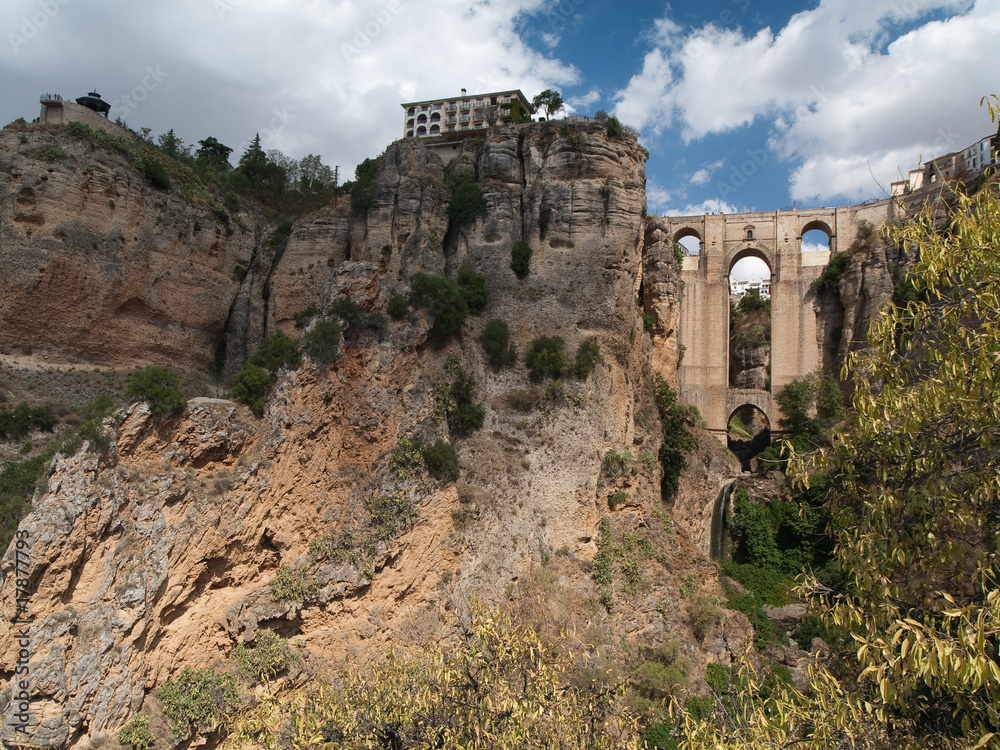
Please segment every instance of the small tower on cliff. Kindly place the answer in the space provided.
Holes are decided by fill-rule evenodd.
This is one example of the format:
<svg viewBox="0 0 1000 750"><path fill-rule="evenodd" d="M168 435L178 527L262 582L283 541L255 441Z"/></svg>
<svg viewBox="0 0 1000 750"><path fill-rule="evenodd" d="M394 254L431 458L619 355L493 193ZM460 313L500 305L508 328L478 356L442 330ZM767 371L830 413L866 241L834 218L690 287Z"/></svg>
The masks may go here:
<svg viewBox="0 0 1000 750"><path fill-rule="evenodd" d="M107 118L108 118L111 105L101 99L100 94L95 91L91 91L87 96L80 97L76 99L76 103L89 109Z"/></svg>

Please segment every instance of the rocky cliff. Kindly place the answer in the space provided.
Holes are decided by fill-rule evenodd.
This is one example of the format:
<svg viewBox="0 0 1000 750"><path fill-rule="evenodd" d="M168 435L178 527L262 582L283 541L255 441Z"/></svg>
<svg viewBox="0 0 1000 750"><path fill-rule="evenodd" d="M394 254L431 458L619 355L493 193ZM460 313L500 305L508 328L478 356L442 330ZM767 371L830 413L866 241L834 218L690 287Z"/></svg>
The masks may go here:
<svg viewBox="0 0 1000 750"><path fill-rule="evenodd" d="M181 369L210 372L234 301L256 246L251 218L224 225L205 200L154 190L133 170L123 155L98 148L56 130L38 127L20 132L9 127L0 132L0 312L0 350L6 356L33 355L48 363L66 362L128 368L166 361Z"/></svg>
<svg viewBox="0 0 1000 750"><path fill-rule="evenodd" d="M231 360L240 361L269 331L294 329L295 314L349 298L367 312L384 311L391 296L406 293L414 272L451 276L465 263L486 277L490 292L484 312L442 349L428 339L433 320L423 310L346 338L333 365L306 363L282 375L261 420L228 400L194 399L180 415L156 417L139 404L104 422L112 443L103 455L86 449L58 457L20 530L29 541L31 744L45 747L98 745L140 710L158 721L156 689L185 666L226 665L234 647L266 628L291 638L319 666L390 643L421 641L439 630L446 609L543 595L541 619L551 628L577 626L610 654L680 638L692 663L728 662L746 638L743 616L713 608L711 628L692 637L692 608L722 594L707 556L706 519L721 480L739 469L711 437L702 436L706 459L693 458L678 493L663 499L655 456L661 438L651 391L654 371L671 379L676 368L676 272L665 242L646 221L643 152L632 138L612 139L597 122L564 129L552 123L492 131L482 140L469 140L450 165L414 139L395 143L381 157L372 206L358 215L339 205L297 225L275 259L261 252L262 231L238 226L230 236L205 206L150 189L116 157L42 131L0 136L3 149L1 354L9 358L29 346L37 356L98 365L157 362L207 372L224 337ZM538 336L560 336L570 357L587 338L598 342L603 359L589 378L533 383L522 364L498 371L489 366L478 338L488 318L505 319L520 353ZM403 439L449 440L458 451L460 479L438 482L389 471L390 456ZM486 410L483 428L463 438L437 417L436 399L457 361L475 382L475 398ZM473 171L487 205L483 215L464 225L449 218L448 172ZM600 593L590 571L600 541L628 551L631 573L616 564L611 581ZM0 632L0 666L9 698L21 647L15 630ZM3 558L3 612L16 612L15 546ZM530 273L521 281L510 269L512 245L519 240L531 246ZM407 509L390 531L375 525L374 503ZM347 530L367 542L349 554L335 554ZM652 336L644 330L642 310L653 318ZM18 705L5 706L6 733ZM50 162L43 153L54 146L63 154Z"/></svg>

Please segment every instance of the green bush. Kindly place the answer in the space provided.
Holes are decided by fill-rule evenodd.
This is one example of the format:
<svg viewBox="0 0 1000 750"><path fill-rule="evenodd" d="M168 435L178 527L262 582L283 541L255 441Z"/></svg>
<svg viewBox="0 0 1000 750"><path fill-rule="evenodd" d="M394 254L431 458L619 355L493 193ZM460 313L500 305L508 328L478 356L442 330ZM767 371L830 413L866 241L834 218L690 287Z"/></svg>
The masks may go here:
<svg viewBox="0 0 1000 750"><path fill-rule="evenodd" d="M484 309L489 296L489 292L485 276L474 271L468 263L463 263L457 274L457 283L466 302L470 314L478 316Z"/></svg>
<svg viewBox="0 0 1000 750"><path fill-rule="evenodd" d="M409 309L407 299L404 295L396 294L391 297L387 306L387 312L394 320L399 320L407 316Z"/></svg>
<svg viewBox="0 0 1000 750"><path fill-rule="evenodd" d="M450 219L459 224L469 224L485 212L487 204L473 173L467 170L459 170L449 173L444 180L451 191L451 199L448 206L448 214Z"/></svg>
<svg viewBox="0 0 1000 750"><path fill-rule="evenodd" d="M301 329L306 327L310 320L320 314L319 308L314 304L310 304L309 306L294 315L295 325L295 329Z"/></svg>
<svg viewBox="0 0 1000 750"><path fill-rule="evenodd" d="M595 337L589 337L580 344L577 351L575 360L574 369L577 378L584 380L592 373L598 363L603 362L603 358L601 354L599 345Z"/></svg>
<svg viewBox="0 0 1000 750"><path fill-rule="evenodd" d="M148 719L145 715L136 715L121 729L118 735L118 744L131 750L150 750L155 743L155 738L150 729Z"/></svg>
<svg viewBox="0 0 1000 750"><path fill-rule="evenodd" d="M356 179L351 185L350 189L351 207L353 211L362 213L367 211L373 203L375 198L375 183L380 163L379 159L366 158L363 162L356 167L355 174Z"/></svg>
<svg viewBox="0 0 1000 750"><path fill-rule="evenodd" d="M631 454L626 450L619 451L614 449L609 449L605 454L602 466L603 473L610 479L615 479L621 476L627 471L631 461Z"/></svg>
<svg viewBox="0 0 1000 750"><path fill-rule="evenodd" d="M418 438L401 438L391 452L389 462L389 472L397 481L407 481L413 479L424 471L425 466L422 441Z"/></svg>
<svg viewBox="0 0 1000 750"><path fill-rule="evenodd" d="M236 374L231 392L232 398L249 406L256 415L261 416L263 413L268 393L276 378L262 367L249 362Z"/></svg>
<svg viewBox="0 0 1000 750"><path fill-rule="evenodd" d="M30 509L30 501L51 457L43 454L21 461L10 461L0 472L0 549L6 550L20 522Z"/></svg>
<svg viewBox="0 0 1000 750"><path fill-rule="evenodd" d="M332 320L325 319L317 322L303 337L303 348L310 357L316 361L326 364L335 360L338 354L341 337L339 326Z"/></svg>
<svg viewBox="0 0 1000 750"><path fill-rule="evenodd" d="M208 734L215 730L236 708L238 697L237 681L234 674L220 674L208 668L195 671L190 667L184 667L176 679L166 681L159 691L159 697L165 716L169 720L173 734L183 740L197 733Z"/></svg>
<svg viewBox="0 0 1000 750"><path fill-rule="evenodd" d="M154 366L132 373L127 380L125 395L128 399L136 398L145 401L156 415L164 415L180 409L185 405L186 401L180 389L180 379L177 373L169 367Z"/></svg>
<svg viewBox="0 0 1000 750"><path fill-rule="evenodd" d="M614 511L628 500L628 494L622 490L618 490L608 497L608 505L610 510Z"/></svg>
<svg viewBox="0 0 1000 750"><path fill-rule="evenodd" d="M532 341L525 356L525 363L530 372L532 379L538 380L544 377L559 378L567 368L567 363L564 351L564 340L560 337L543 337L536 338Z"/></svg>
<svg viewBox="0 0 1000 750"><path fill-rule="evenodd" d="M488 361L496 370L516 362L516 351L514 345L509 343L510 335L508 323L501 319L491 319L486 323L481 339Z"/></svg>
<svg viewBox="0 0 1000 750"><path fill-rule="evenodd" d="M842 252L834 255L830 260L820 276L811 283L810 289L818 294L823 293L839 294L839 284L847 268L849 262L850 254Z"/></svg>
<svg viewBox="0 0 1000 750"><path fill-rule="evenodd" d="M451 382L441 381L435 384L434 398L435 402L434 417L437 421L447 421L452 432L457 435L467 435L481 427L485 416L484 409L473 402L476 382L465 372L459 356L452 354L447 361L447 371Z"/></svg>
<svg viewBox="0 0 1000 750"><path fill-rule="evenodd" d="M52 412L51 406L31 407L25 402L20 402L12 409L6 406L0 406L0 439L19 439L23 437L32 429L39 429L51 432L55 423L55 419Z"/></svg>
<svg viewBox="0 0 1000 750"><path fill-rule="evenodd" d="M690 407L686 407L678 402L676 392L658 375L654 382L654 399L661 421L663 440L658 452L658 456L663 473L662 484L665 489L677 490L680 476L687 463L686 455L698 442L687 427L694 417Z"/></svg>
<svg viewBox="0 0 1000 750"><path fill-rule="evenodd" d="M423 450L423 457L429 473L437 479L448 481L454 481L458 479L460 474L460 468L456 451L450 443L439 439L432 444L424 445Z"/></svg>
<svg viewBox="0 0 1000 750"><path fill-rule="evenodd" d="M166 170L161 164L150 161L143 161L142 168L143 177L149 185L156 189L164 191L169 190L171 185L169 176Z"/></svg>
<svg viewBox="0 0 1000 750"><path fill-rule="evenodd" d="M44 156L47 161L53 162L63 158L64 154L63 150L58 147L50 147L44 152Z"/></svg>
<svg viewBox="0 0 1000 750"><path fill-rule="evenodd" d="M240 643L234 651L233 656L246 675L257 682L266 682L285 670L301 657L292 651L288 644L288 639L280 636L270 629L258 630L252 647L245 643Z"/></svg>
<svg viewBox="0 0 1000 750"><path fill-rule="evenodd" d="M455 282L446 278L417 273L411 277L410 305L427 309L434 318L432 335L440 346L451 338L460 334L469 312L468 303L461 289Z"/></svg>
<svg viewBox="0 0 1000 750"><path fill-rule="evenodd" d="M523 241L518 241L514 243L512 250L512 258L510 267L514 272L517 278L522 279L526 277L530 271L530 260L532 255L532 251L529 245Z"/></svg>
<svg viewBox="0 0 1000 750"><path fill-rule="evenodd" d="M287 602L302 606L313 599L319 590L319 584L314 581L308 581L306 571L302 568L292 568L288 563L282 563L276 571L271 584L271 595L273 600L279 602Z"/></svg>
<svg viewBox="0 0 1000 750"><path fill-rule="evenodd" d="M608 136L613 139L620 139L624 137L625 133L624 127L616 116L609 116L605 123Z"/></svg>
<svg viewBox="0 0 1000 750"><path fill-rule="evenodd" d="M375 538L380 541L390 541L403 532L411 528L417 517L417 510L415 502L407 497L389 496L371 496L365 502L365 507L369 514Z"/></svg>
<svg viewBox="0 0 1000 750"><path fill-rule="evenodd" d="M255 354L249 358L248 362L264 369L276 376L279 370L284 367L293 368L297 367L301 361L301 354L298 343L280 331L266 337Z"/></svg>

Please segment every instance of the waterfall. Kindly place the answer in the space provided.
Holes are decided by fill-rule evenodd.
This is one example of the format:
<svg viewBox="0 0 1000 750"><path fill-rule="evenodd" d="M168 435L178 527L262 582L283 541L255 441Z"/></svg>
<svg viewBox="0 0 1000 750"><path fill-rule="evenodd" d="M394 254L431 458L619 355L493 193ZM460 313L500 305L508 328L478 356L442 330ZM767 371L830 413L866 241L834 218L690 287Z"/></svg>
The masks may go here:
<svg viewBox="0 0 1000 750"><path fill-rule="evenodd" d="M710 554L713 559L721 559L723 554L726 512L735 481L722 488L716 500L713 512L710 541Z"/></svg>

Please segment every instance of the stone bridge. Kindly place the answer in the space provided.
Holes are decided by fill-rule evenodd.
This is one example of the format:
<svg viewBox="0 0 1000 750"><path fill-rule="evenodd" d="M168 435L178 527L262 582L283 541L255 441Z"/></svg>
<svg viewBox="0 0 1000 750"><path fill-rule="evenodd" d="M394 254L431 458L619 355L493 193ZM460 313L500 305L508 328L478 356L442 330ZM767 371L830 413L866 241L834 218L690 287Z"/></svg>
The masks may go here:
<svg viewBox="0 0 1000 750"><path fill-rule="evenodd" d="M753 405L764 414L773 430L782 415L772 395L795 378L802 377L822 366L822 341L818 340L817 312L814 306L816 294L809 288L835 253L847 251L854 239L861 219L880 227L890 217L891 201L885 200L874 203L822 209L659 218L674 242L693 236L700 241L699 253L684 256L681 277L684 283L680 313L679 338L683 354L678 373L682 401L697 406L710 429L725 442L728 424L734 412L745 405ZM762 259L770 268L771 330L770 390L749 391L730 388L729 362L730 272L737 261L750 256ZM802 252L802 236L810 230L821 230L829 239L828 250Z"/></svg>

